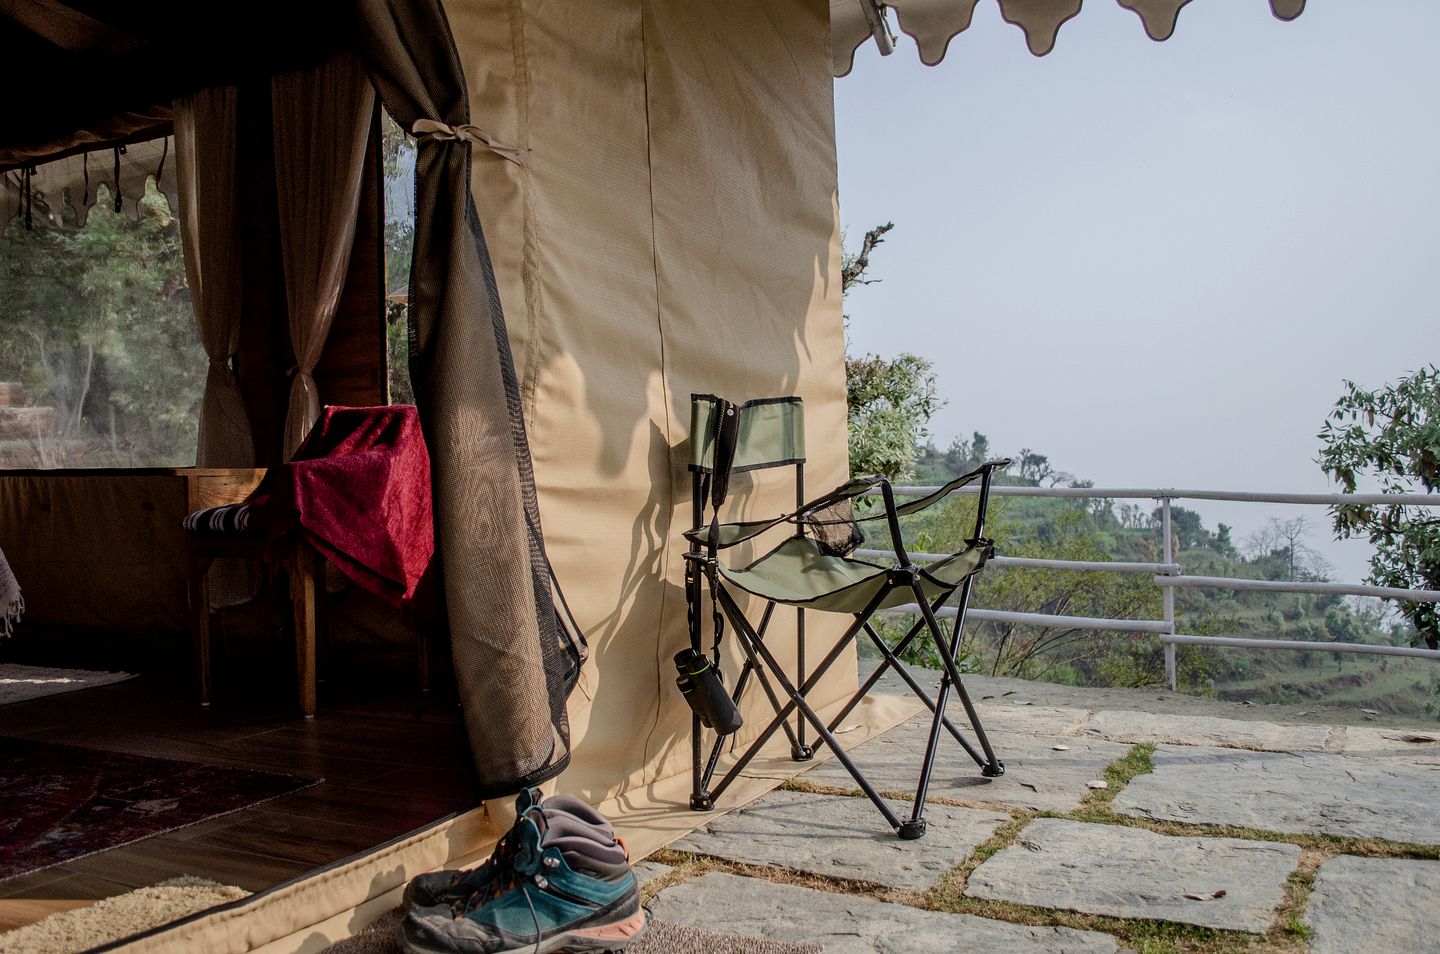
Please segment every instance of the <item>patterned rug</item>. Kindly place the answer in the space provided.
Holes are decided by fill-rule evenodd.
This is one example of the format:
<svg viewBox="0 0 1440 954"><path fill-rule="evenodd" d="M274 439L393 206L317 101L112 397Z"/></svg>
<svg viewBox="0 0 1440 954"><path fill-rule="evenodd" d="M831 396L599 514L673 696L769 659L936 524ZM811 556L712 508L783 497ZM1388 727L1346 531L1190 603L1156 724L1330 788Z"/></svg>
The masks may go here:
<svg viewBox="0 0 1440 954"><path fill-rule="evenodd" d="M132 755L9 738L0 739L0 881L255 805L319 783L286 775Z"/></svg>
<svg viewBox="0 0 1440 954"><path fill-rule="evenodd" d="M0 665L0 705L8 704L122 681L133 678L133 674L30 666L6 663Z"/></svg>

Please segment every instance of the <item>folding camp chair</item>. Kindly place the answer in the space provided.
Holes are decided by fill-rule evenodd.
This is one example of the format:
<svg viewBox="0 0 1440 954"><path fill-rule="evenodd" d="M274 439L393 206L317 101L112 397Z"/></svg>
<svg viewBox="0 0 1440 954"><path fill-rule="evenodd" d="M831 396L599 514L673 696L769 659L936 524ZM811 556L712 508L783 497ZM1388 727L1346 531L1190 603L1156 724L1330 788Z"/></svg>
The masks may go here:
<svg viewBox="0 0 1440 954"><path fill-rule="evenodd" d="M712 395L693 395L692 402L690 467L693 477L693 524L685 557L690 647L676 656L681 688L695 713L692 723L692 809L708 811L778 730L787 734L794 760L807 761L815 752L807 740L807 724L831 751L902 839L917 839L925 833L924 807L943 727L990 778L1004 773L962 682L956 661L973 582L994 548L982 534L992 477L1010 461L991 461L924 497L897 506L891 482L879 476L858 478L813 501L805 502L803 405L799 397L771 398L734 404ZM909 818L901 820L831 734L883 675L892 668L933 713ZM923 511L975 480L980 483L974 533L960 551L920 565L914 562L905 548L899 518ZM794 467L796 510L769 520L722 524L720 514L733 474L783 466ZM884 659L852 699L826 724L806 698L861 631L871 639ZM740 727L738 704L752 679L758 681L776 715L712 788L725 739ZM807 610L849 614L855 619L812 673L806 671L804 615ZM796 671L793 682L764 639L778 604L797 609ZM937 694L932 698L899 658L917 637L932 640L944 668ZM790 531L782 542L748 565L737 569L720 560L720 552L779 528ZM919 618L893 649L876 631L871 620L877 612L914 603ZM744 660L732 692L724 691L719 648L727 619ZM958 694L979 745L979 752L944 713L952 689ZM889 551L885 557L855 557L854 552L864 539L861 527L878 523L889 540L869 544ZM753 625L736 600L737 589L763 600L760 621ZM947 637L937 617L957 590L955 623ZM712 643L708 656L703 650L704 599L709 591ZM707 756L701 749L705 727L714 737ZM872 503L877 489L884 507Z"/></svg>

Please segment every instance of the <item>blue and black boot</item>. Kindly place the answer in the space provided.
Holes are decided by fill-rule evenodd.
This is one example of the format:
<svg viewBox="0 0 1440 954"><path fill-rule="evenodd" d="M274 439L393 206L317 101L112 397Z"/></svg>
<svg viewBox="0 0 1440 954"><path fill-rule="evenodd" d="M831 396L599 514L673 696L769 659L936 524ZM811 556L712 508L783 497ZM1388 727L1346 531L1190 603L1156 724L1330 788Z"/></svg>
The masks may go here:
<svg viewBox="0 0 1440 954"><path fill-rule="evenodd" d="M620 951L642 934L648 918L639 901L639 891L623 846L612 840L607 844L558 815L553 820L543 811L526 811L509 834L508 871L497 871L495 876L463 902L412 908L406 914L400 931L401 948L413 954L503 954L514 950L542 954L562 950L589 952Z"/></svg>
<svg viewBox="0 0 1440 954"><path fill-rule="evenodd" d="M508 872L515 842L513 835L522 820L532 811L542 811L548 819L577 836L590 838L602 844L615 844L615 836L612 824L592 807L574 796L558 795L543 800L540 788L532 788L521 792L516 801L516 821L509 832L498 842L490 857L483 864L467 870L445 870L419 875L407 884L402 902L405 909L462 903L481 891L497 876Z"/></svg>

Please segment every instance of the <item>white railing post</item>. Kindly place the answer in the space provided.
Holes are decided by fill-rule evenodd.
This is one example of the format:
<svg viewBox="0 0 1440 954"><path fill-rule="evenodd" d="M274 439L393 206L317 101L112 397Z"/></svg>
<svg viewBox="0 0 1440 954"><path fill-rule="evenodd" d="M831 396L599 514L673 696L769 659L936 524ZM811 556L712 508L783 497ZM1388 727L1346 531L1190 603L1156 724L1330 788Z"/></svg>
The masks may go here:
<svg viewBox="0 0 1440 954"><path fill-rule="evenodd" d="M1162 553L1162 562L1171 566L1174 562L1172 535L1171 498L1162 496L1162 530L1163 534ZM1175 642L1167 641L1164 644L1164 658L1166 674L1166 684L1171 691L1177 690L1177 651ZM1163 618L1168 625L1167 633L1174 636L1175 626L1174 587L1165 587L1163 594Z"/></svg>

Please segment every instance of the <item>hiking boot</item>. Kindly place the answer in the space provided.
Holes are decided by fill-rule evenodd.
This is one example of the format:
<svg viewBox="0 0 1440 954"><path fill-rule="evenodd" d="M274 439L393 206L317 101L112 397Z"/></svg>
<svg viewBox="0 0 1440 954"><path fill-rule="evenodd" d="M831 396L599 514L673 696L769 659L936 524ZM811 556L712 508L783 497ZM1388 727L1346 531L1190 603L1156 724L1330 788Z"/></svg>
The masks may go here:
<svg viewBox="0 0 1440 954"><path fill-rule="evenodd" d="M538 810L548 817L561 822L571 835L587 836L600 843L614 844L615 840L612 824L592 807L574 796L558 795L542 800L539 788L532 788L521 792L516 801L516 823L497 845L488 859L477 867L466 870L445 870L419 875L407 884L402 903L405 910L440 905L450 905L467 900L498 875L508 871L515 840L512 835L527 814Z"/></svg>
<svg viewBox="0 0 1440 954"><path fill-rule="evenodd" d="M643 932L648 917L640 905L638 887L622 844L598 842L590 831L561 814L549 816L543 811L528 811L509 834L509 871L499 873L463 902L416 908L407 911L400 932L401 947L412 954L503 954L514 950L541 954L561 950L597 952L622 950Z"/></svg>

